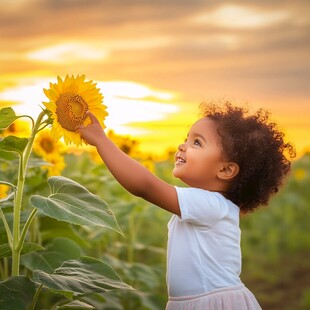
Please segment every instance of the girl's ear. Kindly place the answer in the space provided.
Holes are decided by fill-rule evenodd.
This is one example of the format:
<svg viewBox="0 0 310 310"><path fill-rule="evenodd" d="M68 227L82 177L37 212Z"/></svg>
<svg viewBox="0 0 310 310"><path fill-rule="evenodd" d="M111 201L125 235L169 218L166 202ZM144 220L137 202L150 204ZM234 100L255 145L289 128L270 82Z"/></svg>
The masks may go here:
<svg viewBox="0 0 310 310"><path fill-rule="evenodd" d="M234 162L225 162L221 170L219 171L217 176L222 180L230 181L231 180L236 176L237 176L240 170L240 168L238 164Z"/></svg>

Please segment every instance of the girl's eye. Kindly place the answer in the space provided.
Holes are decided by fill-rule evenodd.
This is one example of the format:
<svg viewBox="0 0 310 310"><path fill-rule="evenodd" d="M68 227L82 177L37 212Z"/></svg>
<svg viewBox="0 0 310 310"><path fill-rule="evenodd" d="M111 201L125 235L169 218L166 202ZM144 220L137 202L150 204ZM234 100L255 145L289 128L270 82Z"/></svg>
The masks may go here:
<svg viewBox="0 0 310 310"><path fill-rule="evenodd" d="M201 142L197 139L194 140L194 145L201 146Z"/></svg>

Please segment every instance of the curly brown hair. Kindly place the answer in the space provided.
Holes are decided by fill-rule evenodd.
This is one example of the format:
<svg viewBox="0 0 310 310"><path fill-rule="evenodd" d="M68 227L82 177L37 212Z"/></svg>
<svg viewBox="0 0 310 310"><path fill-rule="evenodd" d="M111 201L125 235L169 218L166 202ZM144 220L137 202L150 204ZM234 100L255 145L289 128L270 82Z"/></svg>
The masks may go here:
<svg viewBox="0 0 310 310"><path fill-rule="evenodd" d="M226 160L234 162L238 164L240 168L238 175L232 180L230 188L226 195L226 197L238 205L242 213L246 213L254 211L258 206L267 204L271 196L276 193L291 169L291 164L290 159L296 156L295 150L292 144L284 142L284 133L278 129L277 124L270 121L270 113L262 109L260 109L251 115L246 107L237 107L226 101L224 104L213 104L202 103L200 107L202 112L203 117L207 117L215 121L218 125L218 133L220 137L223 150L223 154Z"/></svg>

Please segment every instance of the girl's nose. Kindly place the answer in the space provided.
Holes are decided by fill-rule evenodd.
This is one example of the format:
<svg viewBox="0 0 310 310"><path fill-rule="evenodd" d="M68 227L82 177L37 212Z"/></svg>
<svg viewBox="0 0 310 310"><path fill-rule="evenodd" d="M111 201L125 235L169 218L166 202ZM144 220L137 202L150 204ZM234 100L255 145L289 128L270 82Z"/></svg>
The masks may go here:
<svg viewBox="0 0 310 310"><path fill-rule="evenodd" d="M185 143L183 143L179 145L178 148L179 151L185 151Z"/></svg>

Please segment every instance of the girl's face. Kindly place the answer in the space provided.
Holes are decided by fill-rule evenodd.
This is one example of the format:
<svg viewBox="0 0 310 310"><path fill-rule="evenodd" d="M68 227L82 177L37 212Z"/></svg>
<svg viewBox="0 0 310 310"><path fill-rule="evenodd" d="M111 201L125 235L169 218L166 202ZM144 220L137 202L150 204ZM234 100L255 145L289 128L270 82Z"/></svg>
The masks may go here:
<svg viewBox="0 0 310 310"><path fill-rule="evenodd" d="M220 138L217 132L217 128L216 124L213 120L206 118L202 118L193 124L184 143L178 146L178 150L175 155L175 167L173 171L173 175L181 180L186 184L190 186L214 191L219 190L218 183L219 185L218 173L222 168L225 161L222 156L222 148L220 142Z"/></svg>

